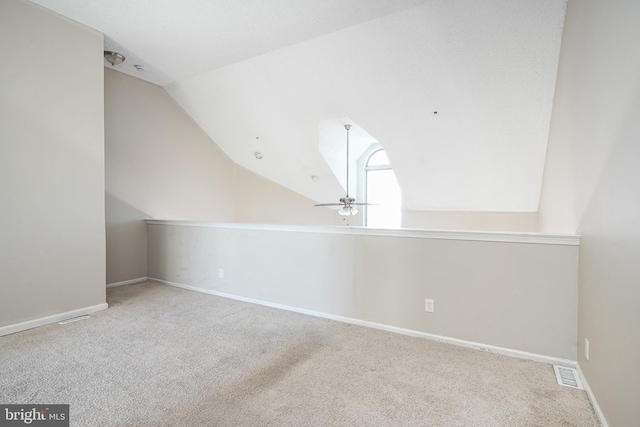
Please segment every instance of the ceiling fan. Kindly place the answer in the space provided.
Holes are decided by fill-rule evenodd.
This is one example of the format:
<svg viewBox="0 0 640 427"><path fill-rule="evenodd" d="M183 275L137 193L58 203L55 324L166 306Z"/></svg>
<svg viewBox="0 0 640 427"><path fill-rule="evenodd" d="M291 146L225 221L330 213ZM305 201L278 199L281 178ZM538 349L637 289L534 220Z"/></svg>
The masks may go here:
<svg viewBox="0 0 640 427"><path fill-rule="evenodd" d="M339 214L345 216L355 215L359 212L356 206L372 205L368 203L356 203L356 199L349 196L349 131L352 127L351 124L345 124L344 127L347 131L346 158L346 196L339 199L339 203L326 203L313 205L317 207L323 207L340 206Z"/></svg>

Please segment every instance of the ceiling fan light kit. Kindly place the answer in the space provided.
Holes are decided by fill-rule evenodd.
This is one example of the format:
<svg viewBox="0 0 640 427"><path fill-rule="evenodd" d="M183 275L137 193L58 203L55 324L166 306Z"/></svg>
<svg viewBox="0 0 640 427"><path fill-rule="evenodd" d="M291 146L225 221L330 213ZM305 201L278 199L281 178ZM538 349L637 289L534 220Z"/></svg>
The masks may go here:
<svg viewBox="0 0 640 427"><path fill-rule="evenodd" d="M104 56L105 60L111 64L113 66L119 65L120 64L125 61L125 57L121 54L116 52L110 51L104 51Z"/></svg>
<svg viewBox="0 0 640 427"><path fill-rule="evenodd" d="M356 202L354 198L341 198L340 201L345 204L344 205L338 212L340 215L344 216L348 216L352 215L355 216L358 212L357 207L352 204Z"/></svg>
<svg viewBox="0 0 640 427"><path fill-rule="evenodd" d="M356 199L349 196L349 131L352 127L351 124L345 124L344 127L347 131L346 144L346 196L339 199L339 203L331 203L317 204L313 206L319 207L340 206L338 213L343 216L355 216L358 212L357 205L363 206L364 205L370 205L367 203L356 203Z"/></svg>

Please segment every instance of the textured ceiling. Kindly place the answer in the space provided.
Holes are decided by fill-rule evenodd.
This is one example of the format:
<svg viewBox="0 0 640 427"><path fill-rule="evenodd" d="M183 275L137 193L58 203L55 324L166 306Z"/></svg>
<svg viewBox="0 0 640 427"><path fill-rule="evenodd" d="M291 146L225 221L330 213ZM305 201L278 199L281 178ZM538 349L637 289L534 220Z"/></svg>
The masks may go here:
<svg viewBox="0 0 640 427"><path fill-rule="evenodd" d="M32 0L33 2L99 31L105 34L105 48L122 53L127 59L117 70L154 83L162 85L253 57L258 55L421 4L427 0L162 0ZM139 72L134 68L135 63L144 66L147 71Z"/></svg>
<svg viewBox="0 0 640 427"><path fill-rule="evenodd" d="M162 85L236 163L321 203L341 197L342 187L320 151L323 125L350 117L362 131L385 147L403 192L403 200L409 209L530 212L537 210L542 178L566 0L432 0L428 1L314 0L141 1L34 0L40 4L105 33L107 47L114 46L129 59L116 69ZM139 62L148 70L139 74L131 66ZM265 154L260 162L252 155L256 150ZM311 174L321 178L317 182L310 179Z"/></svg>

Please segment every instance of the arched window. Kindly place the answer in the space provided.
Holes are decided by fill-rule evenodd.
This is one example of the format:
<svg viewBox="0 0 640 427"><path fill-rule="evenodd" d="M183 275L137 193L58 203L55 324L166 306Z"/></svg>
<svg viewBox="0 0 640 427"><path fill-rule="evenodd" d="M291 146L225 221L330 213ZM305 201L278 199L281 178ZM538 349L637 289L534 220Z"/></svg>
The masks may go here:
<svg viewBox="0 0 640 427"><path fill-rule="evenodd" d="M376 228L400 228L401 224L401 191L390 164L386 153L383 148L373 152L369 157L365 166L365 194L366 202L374 205L365 207L365 226Z"/></svg>

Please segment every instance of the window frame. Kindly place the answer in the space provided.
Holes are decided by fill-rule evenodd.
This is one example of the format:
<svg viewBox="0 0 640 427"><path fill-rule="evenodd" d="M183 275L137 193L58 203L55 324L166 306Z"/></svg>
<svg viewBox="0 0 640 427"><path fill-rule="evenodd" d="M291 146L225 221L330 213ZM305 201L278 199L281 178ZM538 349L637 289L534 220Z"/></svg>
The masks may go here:
<svg viewBox="0 0 640 427"><path fill-rule="evenodd" d="M386 150L380 144L376 144L366 151L362 157L364 160L361 169L363 176L362 183L363 181L362 192L364 203L368 203L368 171L394 170L393 169L389 161L386 165L376 165L370 166L368 165L372 157L377 153ZM368 205L363 205L363 223L364 227L369 227L368 222Z"/></svg>

